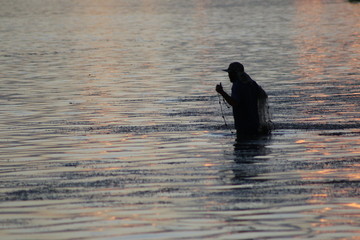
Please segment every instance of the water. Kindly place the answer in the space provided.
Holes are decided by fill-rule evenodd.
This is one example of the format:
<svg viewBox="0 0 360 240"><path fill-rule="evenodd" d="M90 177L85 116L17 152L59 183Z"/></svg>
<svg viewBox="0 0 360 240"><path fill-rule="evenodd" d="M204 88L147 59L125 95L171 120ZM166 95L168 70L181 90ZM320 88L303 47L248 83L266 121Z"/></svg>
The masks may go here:
<svg viewBox="0 0 360 240"><path fill-rule="evenodd" d="M0 103L0 144L1 148L0 239L309 239L360 239L360 204L359 200L360 166L359 62L360 58L359 30L360 4L340 0L318 1L252 1L172 1L18 0L2 0L0 11ZM222 70L232 61L241 61L250 75L268 92L275 128L271 136L235 144L235 136L225 127L214 87L220 80L228 92L231 84ZM231 110L223 106L227 123L232 124Z"/></svg>

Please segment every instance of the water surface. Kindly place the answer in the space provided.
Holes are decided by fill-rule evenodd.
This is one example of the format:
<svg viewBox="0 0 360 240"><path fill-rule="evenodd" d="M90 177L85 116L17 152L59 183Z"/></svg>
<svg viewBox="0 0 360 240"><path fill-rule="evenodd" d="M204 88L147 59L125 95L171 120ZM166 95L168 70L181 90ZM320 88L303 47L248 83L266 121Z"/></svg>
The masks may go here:
<svg viewBox="0 0 360 240"><path fill-rule="evenodd" d="M359 63L360 58L359 31L360 5L341 0L323 1L231 1L110 1L4 0L0 12L0 104L0 173L0 235L2 239L306 239L358 239L360 235L359 171L360 163ZM247 71L268 93L275 128L271 136L239 142L224 124L215 85L221 81L228 92L231 86L223 70L231 61L242 61ZM226 121L232 126L231 110L221 103Z"/></svg>

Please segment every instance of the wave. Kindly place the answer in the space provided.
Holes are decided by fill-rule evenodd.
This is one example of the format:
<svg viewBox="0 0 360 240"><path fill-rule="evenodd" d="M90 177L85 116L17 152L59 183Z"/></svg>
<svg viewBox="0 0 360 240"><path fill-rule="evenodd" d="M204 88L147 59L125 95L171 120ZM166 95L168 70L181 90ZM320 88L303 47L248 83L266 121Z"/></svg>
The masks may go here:
<svg viewBox="0 0 360 240"><path fill-rule="evenodd" d="M182 124L164 124L141 126L136 125L132 126L125 126L113 124L105 125L82 121L80 122L63 122L61 126L57 126L47 129L48 131L58 133L66 133L87 132L96 134L97 133L103 134L105 133L109 134L126 133L137 133L141 134L159 132L169 132L192 131L215 131L222 130L224 131L235 130L222 124L208 124L204 123ZM348 123L344 124L326 123L291 123L275 122L273 125L273 131L282 130L337 130L356 129L360 129L360 123Z"/></svg>

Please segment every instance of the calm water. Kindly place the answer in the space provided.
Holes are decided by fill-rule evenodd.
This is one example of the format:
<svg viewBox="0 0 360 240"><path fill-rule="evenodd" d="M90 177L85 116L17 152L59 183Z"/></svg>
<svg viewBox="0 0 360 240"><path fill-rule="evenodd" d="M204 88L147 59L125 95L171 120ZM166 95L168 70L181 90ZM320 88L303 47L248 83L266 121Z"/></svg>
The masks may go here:
<svg viewBox="0 0 360 240"><path fill-rule="evenodd" d="M360 73L360 5L343 0L271 0L205 1L145 0L141 1L111 0L2 0L0 11L0 173L0 239L21 239L183 239L360 239ZM268 92L275 128L271 136L235 144L235 137L224 124L214 87L220 80L228 91L231 85L222 69L234 60L243 62L248 73ZM227 123L232 124L231 110L223 106Z"/></svg>

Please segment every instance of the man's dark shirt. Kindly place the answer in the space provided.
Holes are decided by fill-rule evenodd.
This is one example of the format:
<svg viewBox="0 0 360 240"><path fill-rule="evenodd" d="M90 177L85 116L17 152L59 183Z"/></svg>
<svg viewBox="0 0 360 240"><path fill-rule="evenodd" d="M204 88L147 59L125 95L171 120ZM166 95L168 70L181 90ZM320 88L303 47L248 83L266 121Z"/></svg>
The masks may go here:
<svg viewBox="0 0 360 240"><path fill-rule="evenodd" d="M233 83L231 97L237 101L237 105L233 107L233 112L235 123L235 127L239 135L240 134L254 134L258 133L259 127L258 98L263 97L267 96L263 89L254 81L250 77L249 75L244 72L240 80L238 80Z"/></svg>

